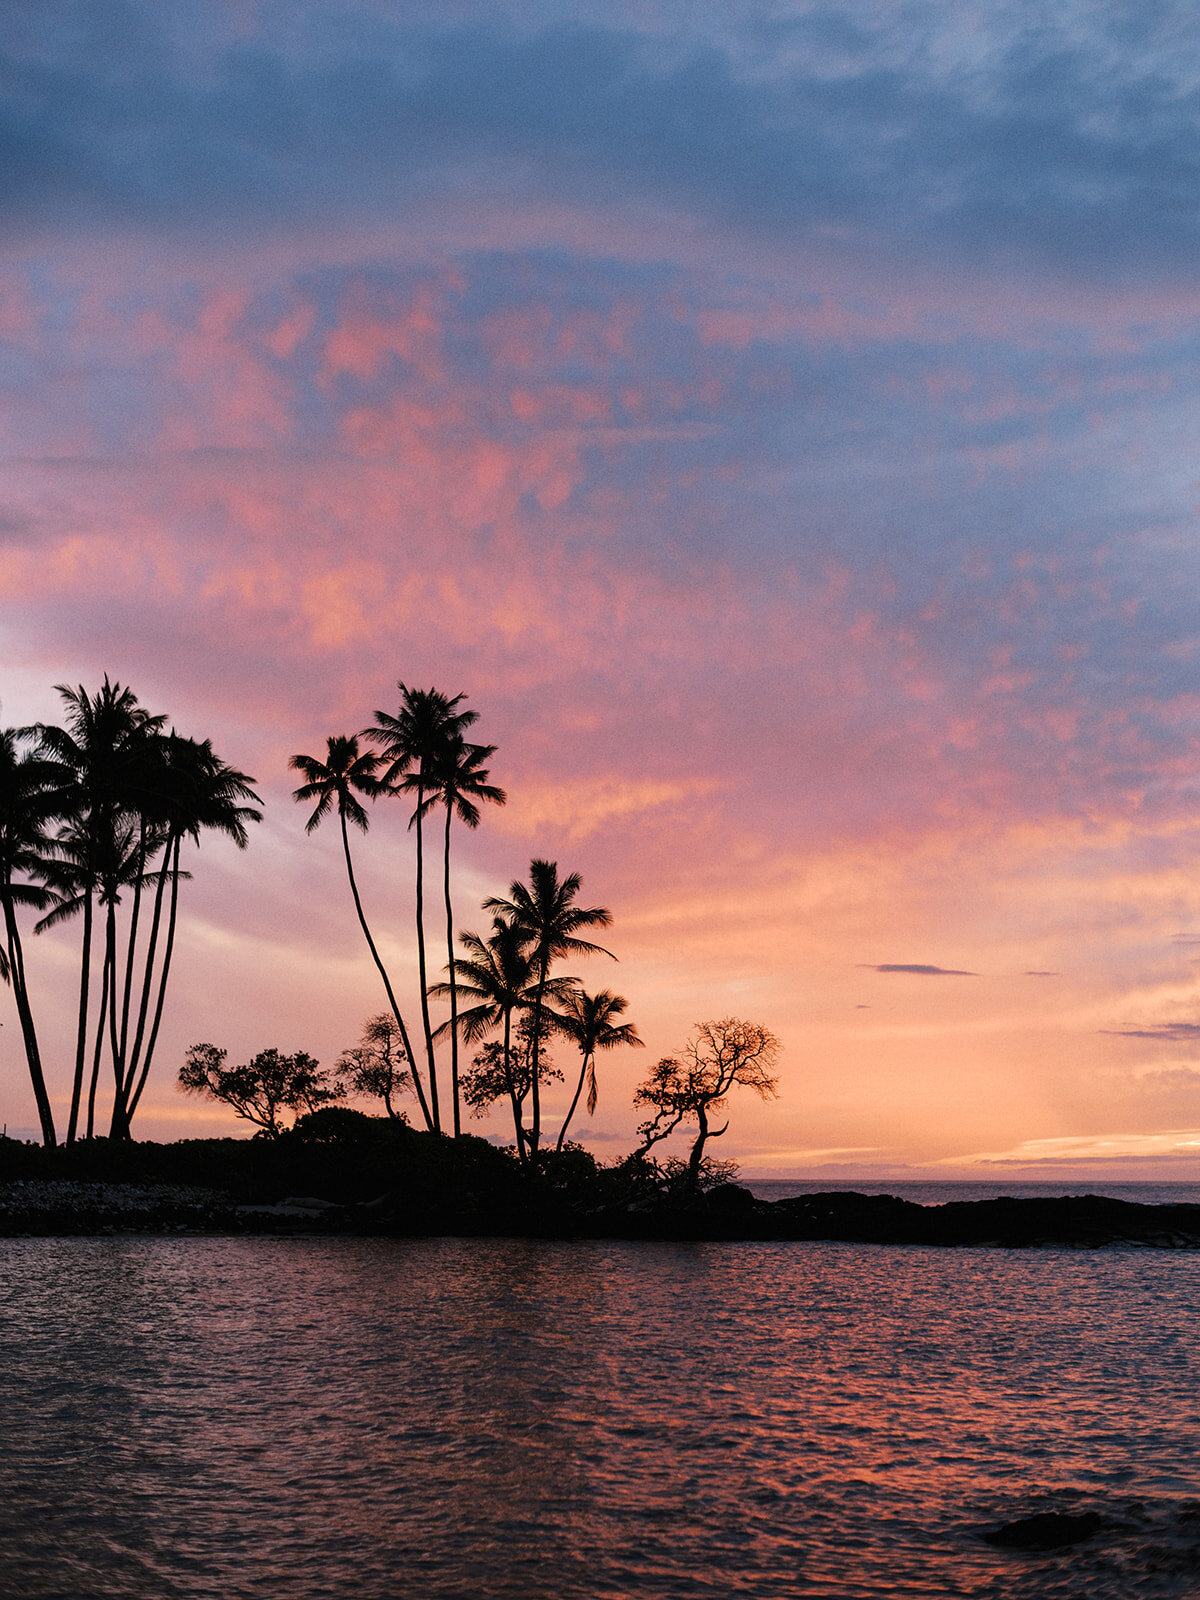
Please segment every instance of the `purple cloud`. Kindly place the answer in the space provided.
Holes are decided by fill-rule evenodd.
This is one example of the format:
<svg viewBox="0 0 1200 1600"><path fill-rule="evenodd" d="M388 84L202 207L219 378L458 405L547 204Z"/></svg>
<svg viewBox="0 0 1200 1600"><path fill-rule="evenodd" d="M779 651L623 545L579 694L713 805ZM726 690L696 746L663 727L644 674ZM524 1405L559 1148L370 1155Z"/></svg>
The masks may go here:
<svg viewBox="0 0 1200 1600"><path fill-rule="evenodd" d="M1200 1043L1200 1023L1186 1022L1176 1022L1153 1025L1140 1029L1105 1029L1099 1031L1113 1036L1130 1038L1147 1039L1177 1043Z"/></svg>
<svg viewBox="0 0 1200 1600"><path fill-rule="evenodd" d="M978 976L978 973L960 969L947 969L936 965L919 963L888 963L876 965L861 963L859 965L880 973L900 973L924 976Z"/></svg>

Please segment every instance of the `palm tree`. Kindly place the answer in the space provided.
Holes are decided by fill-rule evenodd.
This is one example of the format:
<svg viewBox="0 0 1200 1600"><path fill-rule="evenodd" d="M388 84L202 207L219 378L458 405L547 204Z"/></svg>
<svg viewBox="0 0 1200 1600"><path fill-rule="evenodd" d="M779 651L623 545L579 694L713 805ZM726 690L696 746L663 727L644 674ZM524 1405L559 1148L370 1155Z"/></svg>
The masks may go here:
<svg viewBox="0 0 1200 1600"><path fill-rule="evenodd" d="M21 752L20 745L35 731L30 729L0 730L0 900L5 924L5 948L0 961L0 977L9 982L14 994L44 1145L55 1146L57 1137L46 1087L26 978L23 948L16 915L18 906L44 909L51 899L47 889L27 880L44 875L51 846L47 825L65 809L65 768L33 751Z"/></svg>
<svg viewBox="0 0 1200 1600"><path fill-rule="evenodd" d="M348 823L353 823L364 835L369 828L368 814L356 796L360 794L373 800L383 788L376 774L382 758L360 750L357 736L328 736L326 761L300 754L291 757L290 768L303 774L306 782L294 791L293 797L298 803L318 802L306 825L306 833L312 833L337 804L346 868L357 915L372 957L381 978L412 1067L413 1082L427 1127L432 1131L435 1126L412 1052L409 1036L390 981L367 922L355 878L349 844Z"/></svg>
<svg viewBox="0 0 1200 1600"><path fill-rule="evenodd" d="M66 707L66 727L40 724L35 728L41 754L68 767L73 776L72 814L60 843L60 864L54 880L57 905L42 927L81 911L84 917L74 1080L67 1139L73 1143L77 1131L86 1051L94 913L97 901L106 908L101 1010L93 1075L92 1103L106 1014L115 1033L115 1006L109 1015L110 989L115 992L117 977L115 909L122 889L137 881L126 975L130 979L142 875L129 860L129 840L121 838L140 783L137 769L145 770L149 751L166 718L148 714L132 691L107 677L93 696L83 687L55 686ZM141 831L141 869L150 839Z"/></svg>
<svg viewBox="0 0 1200 1600"><path fill-rule="evenodd" d="M458 1064L457 995L452 904L450 888L450 834L452 818L456 815L468 828L477 829L481 816L478 802L505 805L507 797L505 791L487 782L490 773L484 764L495 752L496 746L470 745L458 736L449 742L436 760L429 778L430 791L425 801L426 810L439 802L445 809L444 864L444 893L447 935L447 967L449 975L451 1074L454 1137L461 1136L461 1117Z"/></svg>
<svg viewBox="0 0 1200 1600"><path fill-rule="evenodd" d="M102 997L95 1056L97 1063L105 1042L105 1022L107 1018L107 1042L113 1074L113 1102L109 1137L128 1138L124 1115L129 1004L142 892L148 881L147 860L149 848L157 848L157 837L148 840L147 818L140 816L119 817L112 836L104 842L100 878L100 901L105 913L105 953L102 968ZM125 957L125 983L119 983L120 945L117 912L124 889L132 889L132 905L127 927Z"/></svg>
<svg viewBox="0 0 1200 1600"><path fill-rule="evenodd" d="M116 910L123 892L140 879L143 862L139 854L137 831L128 818L118 813L110 819L112 826L95 834L78 811L74 811L54 842L55 855L43 873L53 905L34 927L38 934L84 911L75 1069L67 1138L70 1145L78 1135L88 1028L88 1007L95 909L103 916L104 935L99 1001L87 1104L86 1138L94 1136L96 1097L107 1032L113 1054L115 1084L121 1080L117 1067L119 1044L115 1026L110 1026L110 999L115 1007L117 948Z"/></svg>
<svg viewBox="0 0 1200 1600"><path fill-rule="evenodd" d="M125 1046L127 1015L122 1024L122 1070L121 1115L113 1114L127 1138L129 1125L147 1082L161 1023L174 943L180 878L190 876L181 870L181 849L188 837L199 847L201 830L219 833L244 850L248 842L247 823L261 821L260 800L251 787L254 779L221 761L209 740L198 741L172 733L158 740L159 758L154 791L146 801L164 847L162 868L155 877L156 893L132 1049L126 1061ZM171 891L165 943L158 977L155 1007L148 1037L145 1032L154 980L155 959L163 909L164 887L169 878Z"/></svg>
<svg viewBox="0 0 1200 1600"><path fill-rule="evenodd" d="M476 1042L498 1029L502 1031L504 1072L513 1116L518 1158L526 1162L529 1135L523 1124L521 1101L512 1067L512 1031L514 1014L534 1008L537 992L537 974L522 933L498 917L487 940L468 930L460 934L459 941L466 953L451 964L457 991L469 1004L456 1016L454 1026L466 1042ZM564 977L548 981L544 990L550 998L565 1004L575 979ZM450 993L449 983L431 986L430 995L445 999ZM438 1036L450 1029L449 1021L438 1030Z"/></svg>
<svg viewBox="0 0 1200 1600"><path fill-rule="evenodd" d="M86 1050L95 901L99 881L93 837L82 816L76 811L70 816L54 842L54 856L47 862L43 876L53 907L35 924L35 932L40 933L83 911L83 925L75 1065L66 1141L69 1146L76 1141L80 1113Z"/></svg>
<svg viewBox="0 0 1200 1600"><path fill-rule="evenodd" d="M611 1049L622 1045L643 1046L642 1042L633 1024L619 1024L614 1020L627 1010L628 1000L605 989L593 996L580 989L572 993L560 1012L552 1017L553 1026L574 1039L581 1053L581 1069L575 1093L558 1134L556 1153L562 1150L567 1130L574 1114L586 1079L588 1091L587 1110L589 1116L595 1112L598 1096L595 1068L595 1054L598 1049Z"/></svg>
<svg viewBox="0 0 1200 1600"><path fill-rule="evenodd" d="M376 710L374 725L362 734L380 744L381 762L386 764L380 785L393 793L415 794L416 806L409 826L416 825L416 922L420 992L434 1130L441 1131L436 1067L428 1004L426 960L423 921L423 848L422 829L426 791L431 787L434 770L450 744L478 719L478 713L468 709L457 710L465 695L450 697L435 689L419 690L399 682L400 708L398 716Z"/></svg>
<svg viewBox="0 0 1200 1600"><path fill-rule="evenodd" d="M93 1135L97 1081L106 1044L115 1078L111 1135L124 1139L148 1077L163 1012L176 925L183 842L189 836L199 843L201 829L222 832L242 849L247 841L246 822L261 820L250 778L218 759L210 744L163 732L166 717L147 713L130 690L106 677L98 692L58 685L66 709L65 728L40 723L33 731L40 755L57 763L69 777L65 818L43 877L51 906L38 931L83 912L83 931L75 1060L68 1142L78 1133L88 1039L89 999L96 911L102 913L105 936L86 1135ZM146 890L155 889L145 954L139 952ZM127 890L130 900L122 951L117 913ZM164 913L167 917L165 946L159 955Z"/></svg>
<svg viewBox="0 0 1200 1600"><path fill-rule="evenodd" d="M541 1131L539 1081L540 1040L543 1008L551 962L566 956L601 954L612 956L610 952L577 936L582 929L611 925L611 913L603 907L585 908L573 904L583 882L579 873L572 873L559 882L557 863L534 859L530 864L529 885L513 881L508 900L492 897L485 901L483 909L492 912L510 926L527 949L535 968L536 986L534 1005L534 1048L532 1070L532 1125L528 1136L532 1161L536 1164Z"/></svg>

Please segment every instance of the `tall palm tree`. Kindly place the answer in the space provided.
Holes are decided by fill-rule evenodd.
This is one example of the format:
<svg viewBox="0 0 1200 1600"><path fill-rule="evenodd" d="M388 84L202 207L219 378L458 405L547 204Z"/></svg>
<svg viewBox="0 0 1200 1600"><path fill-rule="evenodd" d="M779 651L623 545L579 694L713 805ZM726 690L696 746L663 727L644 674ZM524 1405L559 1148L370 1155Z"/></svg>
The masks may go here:
<svg viewBox="0 0 1200 1600"><path fill-rule="evenodd" d="M181 848L188 837L199 847L202 831L219 833L244 850L248 842L247 822L261 822L261 801L252 788L253 778L221 761L209 740L198 741L172 733L158 740L160 758L154 791L146 802L164 847L161 871L155 876L155 899L134 1037L128 1059L122 1042L122 1122L125 1137L146 1085L161 1024L174 945L179 881L189 875L181 870ZM158 976L155 1006L148 1037L146 1031L163 906L165 881L171 882L166 937ZM122 1041L128 1024L123 1020Z"/></svg>
<svg viewBox="0 0 1200 1600"><path fill-rule="evenodd" d="M5 947L0 964L0 976L12 986L44 1145L53 1146L57 1143L53 1116L46 1087L26 977L24 955L17 918L18 907L44 909L51 899L47 889L29 880L44 875L50 851L49 824L66 809L64 780L70 776L61 765L20 747L34 730L9 729L0 731L0 901L5 925Z"/></svg>
<svg viewBox="0 0 1200 1600"><path fill-rule="evenodd" d="M78 1131L86 1052L95 903L99 882L95 844L90 830L78 812L74 810L55 840L54 855L47 863L43 875L52 908L35 924L35 932L40 933L83 912L83 929L77 1020L75 1065L66 1139L68 1146L75 1142Z"/></svg>
<svg viewBox="0 0 1200 1600"><path fill-rule="evenodd" d="M521 1101L512 1064L512 1035L514 1014L532 1009L537 995L537 973L523 936L506 921L496 918L487 940L468 930L458 936L466 955L456 958L452 965L457 991L468 1003L465 1010L458 1012L453 1025L467 1043L477 1042L498 1029L502 1035L504 1073L513 1117L518 1157L524 1164L528 1154L528 1130L524 1128ZM565 1004L575 979L564 977L550 980L545 987L549 998ZM430 995L444 999L450 994L450 984L432 985ZM450 1021L437 1031L441 1035L451 1029Z"/></svg>
<svg viewBox="0 0 1200 1600"><path fill-rule="evenodd" d="M633 1025L617 1023L615 1019L627 1010L628 1001L605 988L594 996L581 989L573 992L552 1019L554 1026L574 1039L581 1053L581 1069L574 1095L559 1132L555 1149L560 1152L586 1080L587 1084L587 1111L589 1116L595 1112L598 1096L595 1068L595 1055L598 1050L627 1045L642 1047L643 1043Z"/></svg>
<svg viewBox="0 0 1200 1600"><path fill-rule="evenodd" d="M40 755L57 763L69 774L68 797L52 860L43 875L51 907L37 931L83 912L83 931L75 1060L68 1143L78 1135L87 1051L90 987L96 912L103 918L103 957L87 1116L87 1137L93 1135L97 1083L105 1047L110 1054L114 1084L111 1136L124 1139L148 1077L162 1017L174 943L181 865L181 846L189 836L199 843L201 830L221 831L242 849L247 841L246 823L262 818L250 778L218 759L210 743L163 732L166 716L149 714L131 691L106 677L98 692L58 685L66 710L64 728L40 723L34 730ZM139 951L147 890L154 889L145 952ZM118 909L127 896L129 906L122 942ZM165 944L159 954L164 915L167 919Z"/></svg>
<svg viewBox="0 0 1200 1600"><path fill-rule="evenodd" d="M383 788L376 775L382 758L360 750L357 736L328 736L326 761L300 754L293 756L288 766L303 775L306 782L294 791L293 798L299 803L318 802L306 824L306 832L312 833L336 805L340 823L346 869L358 919L372 957L381 978L412 1067L414 1085L427 1128L432 1131L435 1125L417 1068L410 1040L389 976L381 958L364 913L354 873L348 835L348 822L365 834L369 828L368 814L356 795L374 799Z"/></svg>
<svg viewBox="0 0 1200 1600"><path fill-rule="evenodd" d="M74 777L71 816L61 843L55 910L42 926L82 911L84 917L74 1080L67 1138L72 1143L77 1131L86 1051L94 914L98 900L105 911L101 1009L115 1030L115 1012L110 1012L110 993L117 985L116 910L121 890L139 879L135 895L140 903L141 877L129 860L128 840L122 838L127 817L136 807L136 792L146 771L148 753L166 718L147 713L131 690L106 677L94 696L83 687L55 686L66 707L65 727L39 723L36 730L41 754L68 767ZM131 977L137 918L133 916L126 978ZM142 868L149 838L142 830ZM98 1036L94 1077L102 1041ZM97 1027L102 1035L105 1023L103 1015Z"/></svg>
<svg viewBox="0 0 1200 1600"><path fill-rule="evenodd" d="M452 1101L454 1137L461 1136L461 1117L458 1060L457 999L453 918L450 884L450 839L451 823L455 815L470 829L478 828L481 817L479 803L505 805L507 797L504 790L488 782L489 772L484 764L495 752L496 747L467 744L460 736L450 740L435 761L429 777L430 790L425 802L426 810L439 803L445 807L444 864L444 893L449 981Z"/></svg>
<svg viewBox="0 0 1200 1600"><path fill-rule="evenodd" d="M392 793L414 794L416 803L410 825L416 827L416 922L420 995L434 1130L441 1131L437 1077L428 1004L426 959L423 920L423 849L422 824L425 811L425 792L431 787L433 772L448 746L478 719L478 712L458 708L465 697L462 693L451 698L436 689L421 690L406 686L401 680L398 684L401 708L396 716L377 710L374 724L362 734L380 745L381 761L385 767L380 784Z"/></svg>
<svg viewBox="0 0 1200 1600"><path fill-rule="evenodd" d="M541 1130L539 1072L542 1013L551 962L569 956L613 953L578 937L580 930L611 925L611 913L603 907L585 908L573 904L583 883L580 874L572 873L560 881L557 863L536 859L531 861L528 886L518 881L511 882L509 899L490 897L482 906L509 925L527 948L535 968L534 1043L532 1070L532 1125L529 1132L530 1159L536 1164Z"/></svg>
<svg viewBox="0 0 1200 1600"><path fill-rule="evenodd" d="M100 979L100 997L94 1039L87 1104L86 1138L94 1136L96 1095L106 1039L113 1053L114 1084L119 1083L117 1030L110 1023L110 1000L116 991L117 937L116 910L125 891L141 878L143 862L138 849L138 831L123 813L110 817L111 826L95 833L78 811L73 811L54 843L55 854L43 873L53 907L35 924L38 934L84 912L75 1069L66 1143L73 1144L79 1132L89 1019L89 994L95 912L99 911L104 932Z"/></svg>

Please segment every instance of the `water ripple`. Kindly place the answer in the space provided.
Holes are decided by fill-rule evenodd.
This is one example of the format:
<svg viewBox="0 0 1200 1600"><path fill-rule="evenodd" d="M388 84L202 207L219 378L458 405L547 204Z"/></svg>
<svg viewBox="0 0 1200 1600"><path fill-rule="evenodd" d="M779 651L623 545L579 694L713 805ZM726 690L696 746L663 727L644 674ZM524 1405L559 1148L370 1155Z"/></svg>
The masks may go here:
<svg viewBox="0 0 1200 1600"><path fill-rule="evenodd" d="M616 1599L709 1596L1059 1600L1181 1599L1200 1592L1200 1497L1195 1333L1200 1286L1197 1258L1175 1254L897 1250L850 1246L128 1238L0 1241L0 1408L0 1595L25 1600L282 1600ZM979 1539L986 1527L1043 1509L1101 1511L1108 1527L1089 1544L1040 1555L996 1551Z"/></svg>

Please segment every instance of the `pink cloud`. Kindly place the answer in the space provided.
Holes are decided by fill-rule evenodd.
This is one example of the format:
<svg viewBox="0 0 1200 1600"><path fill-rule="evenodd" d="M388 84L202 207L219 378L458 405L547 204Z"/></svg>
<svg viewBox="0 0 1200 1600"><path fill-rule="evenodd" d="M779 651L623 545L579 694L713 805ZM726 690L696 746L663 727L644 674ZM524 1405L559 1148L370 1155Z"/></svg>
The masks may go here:
<svg viewBox="0 0 1200 1600"><path fill-rule="evenodd" d="M885 1108L894 1139L937 1144L920 1099L940 1096L966 1053L971 1088L996 1100L1027 1047L1024 994L996 988L977 1011L905 1010L850 1025L865 962L911 946L954 969L1070 969L1079 930L1106 928L1106 892L1138 929L1192 902L1176 866L1143 873L1130 821L1156 783L1168 796L1145 837L1174 862L1194 758L1194 693L1094 686L1095 674L1137 643L1143 613L1100 552L1064 556L1023 525L1006 541L980 529L923 567L909 532L875 534L857 456L844 455L837 384L850 385L860 426L874 403L923 405L921 445L932 461L948 448L934 425L1034 422L1028 437L963 447L953 461L1011 485L1058 457L1041 420L1079 376L1068 362L1040 381L1051 395L943 359L900 383L829 367L817 392L786 341L849 343L937 325L946 308L907 290L874 314L834 305L708 313L680 291L622 291L597 311L547 302L468 314L467 271L403 275L385 292L368 271L264 290L247 279L123 312L119 294L95 289L71 329L70 371L47 376L55 401L19 423L46 448L95 451L115 395L134 413L133 447L102 462L27 460L10 478L17 533L0 546L5 626L27 674L90 680L109 669L261 779L272 809L256 855L196 889L191 961L170 1038L177 1055L223 994L231 1047L261 1048L263 951L269 952L272 1026L328 1056L378 1002L345 908L335 841L303 842L286 760L387 705L397 677L464 688L483 711L512 807L461 847L461 893L498 889L542 851L584 871L588 892L616 909L621 981L654 1048L669 1049L699 1014L746 1008L786 1032L793 1076L786 1116L827 1144L879 1141ZM405 818L379 816L364 850L363 879L402 960L409 933L398 906ZM1087 976L1041 1025L1081 1084L1095 1039ZM875 1111L812 1109L831 1059L878 1098ZM1004 1138L1035 1136L1037 1087L1022 1084ZM628 1130L634 1062L616 1070L609 1131ZM980 1149L985 1116L964 1102L951 1117L960 1149ZM840 472L851 482L824 526L812 500ZM105 379L82 389L74 369L90 350ZM163 1126L178 1131L168 1075L156 1098ZM1038 890L1036 865L1066 898L1061 916ZM1078 618L1077 632L1042 644L1048 620ZM749 1121L747 1139L768 1150L772 1127ZM796 434L780 447L767 437L781 416Z"/></svg>

